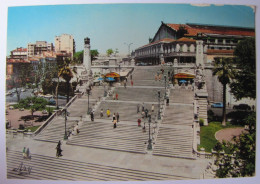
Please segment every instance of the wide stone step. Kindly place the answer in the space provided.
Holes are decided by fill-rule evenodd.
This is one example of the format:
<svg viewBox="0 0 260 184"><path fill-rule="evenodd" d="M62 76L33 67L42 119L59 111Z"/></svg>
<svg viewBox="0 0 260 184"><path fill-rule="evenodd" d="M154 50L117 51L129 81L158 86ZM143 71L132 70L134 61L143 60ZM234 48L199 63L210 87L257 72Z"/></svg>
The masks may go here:
<svg viewBox="0 0 260 184"><path fill-rule="evenodd" d="M58 159L53 157L49 157L40 155L32 154L32 160L26 160L22 159L22 152L7 151L7 179L36 179L59 180L75 180L96 181L94 180L109 181L113 180L116 181L125 181L138 180L142 181L147 180L156 180L189 179L193 179L191 178L183 177L157 173L144 171L130 169L126 169L117 167L101 165L75 161L64 159ZM32 166L32 171L30 175L19 175L11 170L18 166L22 162L27 166Z"/></svg>

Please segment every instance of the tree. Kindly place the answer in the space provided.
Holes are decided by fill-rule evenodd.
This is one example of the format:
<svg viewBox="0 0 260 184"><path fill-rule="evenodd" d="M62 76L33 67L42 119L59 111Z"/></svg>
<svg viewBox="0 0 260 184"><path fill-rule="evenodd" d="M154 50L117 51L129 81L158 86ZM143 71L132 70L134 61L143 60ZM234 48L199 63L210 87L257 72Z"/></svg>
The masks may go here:
<svg viewBox="0 0 260 184"><path fill-rule="evenodd" d="M31 110L31 114L33 118L33 113L39 110L44 109L45 109L45 108L48 103L47 99L41 98L35 96L33 97L28 97L24 99L20 100L19 104L18 102L18 107L21 108L29 109Z"/></svg>
<svg viewBox="0 0 260 184"><path fill-rule="evenodd" d="M83 52L84 54L83 50L81 51L76 52L73 56L73 60L72 63L77 64L82 64L83 62Z"/></svg>
<svg viewBox="0 0 260 184"><path fill-rule="evenodd" d="M216 57L214 63L215 65L213 69L213 75L215 75L219 78L218 79L223 86L223 103L222 120L222 125L225 126L226 126L226 88L227 84L229 84L231 80L234 76L233 75L233 69L232 58L222 58Z"/></svg>
<svg viewBox="0 0 260 184"><path fill-rule="evenodd" d="M66 81L67 91L67 103L69 102L69 98L70 86L70 80L72 79L73 75L72 71L71 70L68 65L69 61L67 59L63 67L59 70L58 74L58 78L61 77Z"/></svg>
<svg viewBox="0 0 260 184"><path fill-rule="evenodd" d="M234 95L237 100L239 100L245 97L247 97L255 99L256 97L256 65L255 44L255 38L247 38L247 39L240 41L237 46L234 52L235 58L234 62L236 65L237 70L234 74L235 80L231 83L230 88L231 86L231 91Z"/></svg>
<svg viewBox="0 0 260 184"><path fill-rule="evenodd" d="M17 63L16 66L17 70L15 72L12 76L11 78L12 84L12 86L14 86L16 94L17 94L17 100L19 103L20 99L21 89L19 88L26 86L26 85L30 80L31 82L32 72L32 65L29 63Z"/></svg>
<svg viewBox="0 0 260 184"><path fill-rule="evenodd" d="M216 176L220 178L230 177L237 177L254 176L255 172L255 166L256 132L256 113L252 112L248 117L244 119L245 123L249 126L248 131L243 133L238 137L234 137L233 139L234 143L229 143L231 142L225 143L225 142L221 144L222 148L224 148L228 152L224 155L220 156L217 157L215 164L219 167L216 171Z"/></svg>
<svg viewBox="0 0 260 184"><path fill-rule="evenodd" d="M91 63L92 65L92 61L96 59L96 58L99 54L98 50L92 50L90 51L91 53Z"/></svg>
<svg viewBox="0 0 260 184"><path fill-rule="evenodd" d="M109 48L111 49L109 49L105 52L108 54L106 55L109 56L114 53L113 49Z"/></svg>

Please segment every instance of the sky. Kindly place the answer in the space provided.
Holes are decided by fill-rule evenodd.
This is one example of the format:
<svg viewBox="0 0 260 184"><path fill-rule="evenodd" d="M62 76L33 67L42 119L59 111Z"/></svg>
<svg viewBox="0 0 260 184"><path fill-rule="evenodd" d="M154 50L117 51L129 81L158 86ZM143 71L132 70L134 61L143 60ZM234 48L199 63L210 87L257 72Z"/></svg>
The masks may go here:
<svg viewBox="0 0 260 184"><path fill-rule="evenodd" d="M254 11L250 6L231 5L217 6L213 5L207 6L196 6L188 4L91 4L85 5L81 4L79 5L64 5L32 6L8 7L7 38L7 55L10 55L10 51L20 47L27 47L27 43L34 43L37 41L45 41L54 43L54 38L64 33L73 35L76 45L76 51L83 50L84 38L89 37L91 41L91 49L96 49L101 53L105 53L108 48L119 49L119 54L128 54L128 44L133 43L130 47L131 51L139 47L148 43L149 37L153 38L161 24L161 20L165 23L194 23L207 24L224 25L244 27L255 27L255 22Z"/></svg>

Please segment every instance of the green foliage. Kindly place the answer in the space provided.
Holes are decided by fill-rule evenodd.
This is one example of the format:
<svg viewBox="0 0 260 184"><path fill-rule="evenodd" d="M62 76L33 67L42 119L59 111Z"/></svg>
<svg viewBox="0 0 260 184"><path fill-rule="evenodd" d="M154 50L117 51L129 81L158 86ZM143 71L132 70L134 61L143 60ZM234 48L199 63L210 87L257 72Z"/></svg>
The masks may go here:
<svg viewBox="0 0 260 184"><path fill-rule="evenodd" d="M114 53L113 49L109 48L111 49L109 49L105 52L108 54L106 55L109 56Z"/></svg>
<svg viewBox="0 0 260 184"><path fill-rule="evenodd" d="M222 58L216 57L215 59L214 57L214 62L213 75L216 75L223 86L223 104L222 119L222 123L225 127L226 123L226 85L230 83L231 79L235 78L234 77L233 70L232 58Z"/></svg>
<svg viewBox="0 0 260 184"><path fill-rule="evenodd" d="M220 130L226 128L231 128L238 127L240 126L232 125L231 125L228 121L226 126L222 126L220 122L210 122L208 126L202 126L200 130L200 146L198 147L204 147L206 152L211 152L211 151L217 143L218 142L215 137L215 133Z"/></svg>
<svg viewBox="0 0 260 184"><path fill-rule="evenodd" d="M20 100L20 101L16 106L16 108L18 108L30 109L34 112L38 110L42 110L45 109L45 108L48 103L48 101L46 99L38 97L27 97L27 98Z"/></svg>
<svg viewBox="0 0 260 184"><path fill-rule="evenodd" d="M200 126L203 126L204 124L204 119L200 118L199 121Z"/></svg>
<svg viewBox="0 0 260 184"><path fill-rule="evenodd" d="M91 53L91 61L95 60L96 58L99 54L98 50L92 50L90 51Z"/></svg>
<svg viewBox="0 0 260 184"><path fill-rule="evenodd" d="M75 53L74 52L73 59L73 63L78 64L82 64L83 62L83 55L84 51L82 50L80 51L79 51Z"/></svg>
<svg viewBox="0 0 260 184"><path fill-rule="evenodd" d="M27 133L29 129L31 132L35 132L40 126L35 126L31 127L25 128L25 130Z"/></svg>
<svg viewBox="0 0 260 184"><path fill-rule="evenodd" d="M237 46L234 52L235 57L235 61L234 63L236 64L237 68L236 72L234 73L235 77L236 80L233 81L230 86L231 87L231 91L234 95L237 100L239 100L245 97L247 97L255 99L256 97L256 64L255 43L255 38L247 38L247 39L240 41Z"/></svg>
<svg viewBox="0 0 260 184"><path fill-rule="evenodd" d="M245 120L246 123L249 127L249 131L247 132L242 133L239 137L235 137L234 139L234 143L222 144L221 146L229 150L229 153L224 156L222 155L218 155L216 160L215 163L219 168L217 169L216 176L220 178L231 177L238 177L253 176L255 173L255 166L256 132L256 114L253 112L248 115L248 116Z"/></svg>

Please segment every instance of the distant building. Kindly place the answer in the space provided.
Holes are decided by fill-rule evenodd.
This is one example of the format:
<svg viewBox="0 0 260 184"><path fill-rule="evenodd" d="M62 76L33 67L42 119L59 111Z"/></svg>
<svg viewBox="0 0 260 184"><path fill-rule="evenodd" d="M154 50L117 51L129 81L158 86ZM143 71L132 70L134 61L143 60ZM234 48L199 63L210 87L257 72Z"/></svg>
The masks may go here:
<svg viewBox="0 0 260 184"><path fill-rule="evenodd" d="M36 41L36 43L28 43L27 49L28 51L27 55L29 56L27 57L40 56L45 52L50 51L48 52L54 51L54 48L53 43L48 43L45 41Z"/></svg>
<svg viewBox="0 0 260 184"><path fill-rule="evenodd" d="M149 39L149 43L136 49L135 52L135 58L136 62L140 62L154 64L160 64L166 62L174 62L174 59L176 59L178 63L190 63L199 64L208 63L212 62L214 57L220 56L225 57L227 56L232 57L235 48L238 42L243 39L247 37L255 37L255 32L254 28L249 28L226 26L207 25L193 24L167 24L162 22L160 27L153 38L154 39Z"/></svg>
<svg viewBox="0 0 260 184"><path fill-rule="evenodd" d="M10 57L12 59L26 59L27 57L27 48L25 48L19 47L21 48L16 48L16 49L11 51L10 54L11 52Z"/></svg>
<svg viewBox="0 0 260 184"><path fill-rule="evenodd" d="M55 52L59 53L60 52L66 52L66 53L71 55L71 59L72 58L75 52L75 42L73 36L68 34L63 34L59 36L56 36L55 39Z"/></svg>

